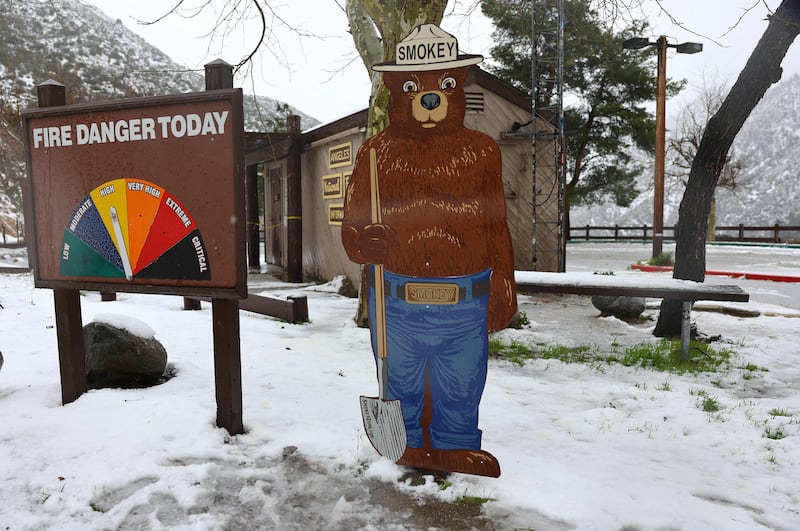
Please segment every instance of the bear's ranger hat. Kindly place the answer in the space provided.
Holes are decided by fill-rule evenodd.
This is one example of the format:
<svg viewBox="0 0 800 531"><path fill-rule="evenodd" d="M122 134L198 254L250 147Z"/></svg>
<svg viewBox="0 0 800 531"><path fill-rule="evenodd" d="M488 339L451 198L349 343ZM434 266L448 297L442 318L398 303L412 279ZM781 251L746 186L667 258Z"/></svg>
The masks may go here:
<svg viewBox="0 0 800 531"><path fill-rule="evenodd" d="M423 24L412 29L410 33L396 45L396 60L373 64L372 69L376 71L423 71L438 70L473 65L482 61L484 56L472 54L458 54L458 43L455 37L433 24Z"/></svg>

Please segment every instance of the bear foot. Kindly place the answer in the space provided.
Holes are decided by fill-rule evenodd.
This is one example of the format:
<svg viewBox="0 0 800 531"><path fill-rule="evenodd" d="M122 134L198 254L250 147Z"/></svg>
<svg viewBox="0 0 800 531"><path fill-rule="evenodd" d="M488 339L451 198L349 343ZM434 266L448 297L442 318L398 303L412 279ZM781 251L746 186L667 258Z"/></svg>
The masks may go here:
<svg viewBox="0 0 800 531"><path fill-rule="evenodd" d="M431 448L415 448L407 447L402 457L398 460L397 464L414 468L433 471L456 472L491 477L500 477L500 464L495 457L486 451L465 449L451 450L446 450Z"/></svg>

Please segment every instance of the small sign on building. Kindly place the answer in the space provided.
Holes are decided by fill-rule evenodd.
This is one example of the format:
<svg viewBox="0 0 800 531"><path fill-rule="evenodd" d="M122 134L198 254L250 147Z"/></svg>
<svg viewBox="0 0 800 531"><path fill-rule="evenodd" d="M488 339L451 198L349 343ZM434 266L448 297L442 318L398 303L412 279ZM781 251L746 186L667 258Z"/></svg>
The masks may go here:
<svg viewBox="0 0 800 531"><path fill-rule="evenodd" d="M330 169L351 165L353 161L352 156L352 142L348 142L336 145L329 148L329 167Z"/></svg>
<svg viewBox="0 0 800 531"><path fill-rule="evenodd" d="M344 204L330 204L329 207L329 225L341 225L344 217Z"/></svg>
<svg viewBox="0 0 800 531"><path fill-rule="evenodd" d="M326 175L322 177L323 185L323 199L337 199L343 197L342 173L336 173L334 174Z"/></svg>

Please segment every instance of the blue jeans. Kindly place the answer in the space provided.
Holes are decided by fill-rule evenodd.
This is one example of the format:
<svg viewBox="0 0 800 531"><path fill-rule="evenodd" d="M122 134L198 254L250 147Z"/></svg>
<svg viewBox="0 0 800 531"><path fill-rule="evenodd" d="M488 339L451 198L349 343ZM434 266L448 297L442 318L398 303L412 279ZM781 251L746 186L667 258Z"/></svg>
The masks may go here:
<svg viewBox="0 0 800 531"><path fill-rule="evenodd" d="M433 411L430 433L432 447L440 449L481 449L481 432L478 428L478 408L486 380L488 357L487 317L491 268L472 275L442 278L417 278L385 272L388 367L388 388L386 400L400 399L407 435L407 446L415 448L423 447L423 432L420 422L424 402L427 373L430 383ZM456 304L409 303L403 295L405 285L408 281L417 284L444 283L458 285L461 296ZM369 316L372 335L372 349L376 352L375 329L375 297L373 280L369 292ZM371 266L370 278L374 279L374 270Z"/></svg>

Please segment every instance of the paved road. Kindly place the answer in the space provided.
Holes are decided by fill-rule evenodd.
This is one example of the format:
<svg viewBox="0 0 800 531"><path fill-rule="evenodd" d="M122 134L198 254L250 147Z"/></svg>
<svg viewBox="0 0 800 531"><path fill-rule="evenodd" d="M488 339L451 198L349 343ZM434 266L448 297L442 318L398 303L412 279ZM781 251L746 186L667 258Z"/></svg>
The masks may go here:
<svg viewBox="0 0 800 531"><path fill-rule="evenodd" d="M706 255L707 269L740 272L795 276L800 277L800 248L750 246L708 245ZM636 243L570 243L567 248L566 266L568 271L603 271L626 270L631 264L650 258L652 245ZM707 276L705 282L717 284L738 284L750 294L752 302L774 304L800 310L800 282L792 283L737 279L727 277ZM674 253L674 245L664 245L664 252Z"/></svg>

